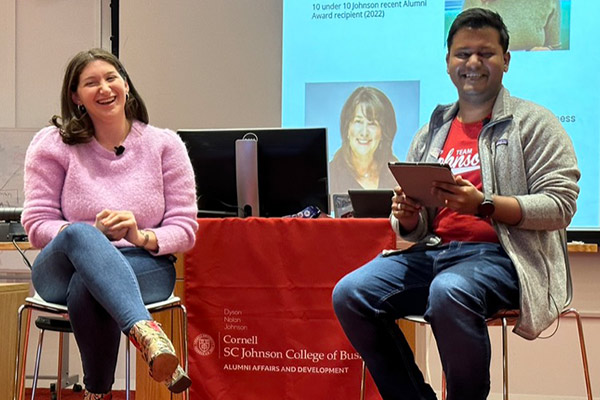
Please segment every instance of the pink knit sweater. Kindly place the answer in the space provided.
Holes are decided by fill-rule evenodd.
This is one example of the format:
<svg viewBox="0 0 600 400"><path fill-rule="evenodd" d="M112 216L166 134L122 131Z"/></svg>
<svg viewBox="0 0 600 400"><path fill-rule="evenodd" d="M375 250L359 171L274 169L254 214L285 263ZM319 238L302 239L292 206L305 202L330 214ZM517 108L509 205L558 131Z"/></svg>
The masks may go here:
<svg viewBox="0 0 600 400"><path fill-rule="evenodd" d="M173 131L161 129L135 121L124 143L125 151L119 156L103 147L95 140L85 144L67 145L63 143L56 127L47 127L38 132L32 141L26 153L24 179L25 199L22 221L31 243L38 248L44 247L56 236L61 226L68 222L82 222L94 224L96 214L105 209L133 211L139 228L153 230L157 236L159 247L158 255L186 251L193 246L198 225L196 219L197 211L193 170L184 144ZM124 239L113 243L118 247L133 246Z"/></svg>

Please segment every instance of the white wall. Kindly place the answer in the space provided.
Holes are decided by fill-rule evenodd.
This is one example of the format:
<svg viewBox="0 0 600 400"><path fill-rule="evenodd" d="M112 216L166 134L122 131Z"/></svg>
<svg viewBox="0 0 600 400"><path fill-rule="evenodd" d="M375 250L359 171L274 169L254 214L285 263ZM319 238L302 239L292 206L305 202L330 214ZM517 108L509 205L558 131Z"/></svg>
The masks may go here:
<svg viewBox="0 0 600 400"><path fill-rule="evenodd" d="M1 7L6 7L2 11L2 19L10 20L7 31L6 43L0 42L3 46L0 50L0 54L5 54L7 70L16 72L8 81L9 95L3 95L2 104L14 106L0 109L0 126L25 128L45 126L51 116L59 112L59 98L63 72L69 58L79 50L100 45L100 0L55 0L51 1L39 0L4 0Z"/></svg>
<svg viewBox="0 0 600 400"><path fill-rule="evenodd" d="M281 80L282 0L222 0L216 1L180 0L175 2L142 0L121 1L121 58L146 102L149 109L151 123L172 129L185 128L267 127L281 126Z"/></svg>
<svg viewBox="0 0 600 400"><path fill-rule="evenodd" d="M16 24L15 1L4 1L0 3L0 71L3 71L3 76L10 79L0 79L0 126L9 127L16 126L15 113L16 104L15 101L15 71L16 65L15 56L15 28Z"/></svg>

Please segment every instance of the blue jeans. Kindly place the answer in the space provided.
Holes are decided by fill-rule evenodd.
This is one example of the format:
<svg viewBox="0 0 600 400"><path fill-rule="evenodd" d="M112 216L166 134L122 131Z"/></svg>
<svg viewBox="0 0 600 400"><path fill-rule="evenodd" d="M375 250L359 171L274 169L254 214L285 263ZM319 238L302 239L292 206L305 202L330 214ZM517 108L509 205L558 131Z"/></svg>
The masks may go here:
<svg viewBox="0 0 600 400"><path fill-rule="evenodd" d="M437 343L443 369L446 375L448 400L486 400L490 387L489 369L491 354L486 319L501 309L513 309L519 306L519 287L517 275L512 262L499 244L452 242L435 248L416 248L388 256L379 256L364 266L348 274L338 282L333 292L333 304L336 315L349 340L365 361L384 400L399 399L407 400L436 399L434 391L425 381L414 360L414 356L395 320L406 315L423 315L430 324Z"/></svg>
<svg viewBox="0 0 600 400"><path fill-rule="evenodd" d="M104 393L110 391L113 384L121 332L126 334L137 321L152 319L144 304L164 300L171 295L175 282L174 256L154 257L145 250L138 248L126 248L118 249L96 228L87 224L77 223L69 226L57 235L37 256L32 267L32 281L37 292L46 301L67 305L73 332L80 351L84 375L84 385L92 393Z"/></svg>

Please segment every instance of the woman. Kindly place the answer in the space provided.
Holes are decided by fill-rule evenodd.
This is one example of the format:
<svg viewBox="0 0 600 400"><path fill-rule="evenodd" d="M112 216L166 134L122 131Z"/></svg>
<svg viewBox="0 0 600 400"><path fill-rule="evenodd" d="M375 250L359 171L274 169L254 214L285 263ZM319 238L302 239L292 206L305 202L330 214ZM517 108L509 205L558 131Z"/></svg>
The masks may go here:
<svg viewBox="0 0 600 400"><path fill-rule="evenodd" d="M335 154L330 164L330 193L346 193L348 189L360 189L393 188L396 183L387 166L388 161L398 161L392 153L392 143L397 130L395 113L391 102L384 93L374 87L358 87L346 101L343 107L340 118L340 131L342 135L342 144L340 148Z"/></svg>
<svg viewBox="0 0 600 400"><path fill-rule="evenodd" d="M110 399L121 333L128 335L149 366L150 375L174 392L182 392L192 383L180 366L172 344L143 305L166 299L173 292L175 277L173 253L185 251L193 246L197 229L194 174L185 147L174 132L148 125L148 114L145 105L120 61L110 53L98 48L77 53L67 66L61 94L61 117L53 116L51 125L37 133L27 151L25 165L25 200L22 221L32 245L42 249L32 267L32 280L37 293L47 301L67 305L73 332L79 348L84 372L85 400Z"/></svg>

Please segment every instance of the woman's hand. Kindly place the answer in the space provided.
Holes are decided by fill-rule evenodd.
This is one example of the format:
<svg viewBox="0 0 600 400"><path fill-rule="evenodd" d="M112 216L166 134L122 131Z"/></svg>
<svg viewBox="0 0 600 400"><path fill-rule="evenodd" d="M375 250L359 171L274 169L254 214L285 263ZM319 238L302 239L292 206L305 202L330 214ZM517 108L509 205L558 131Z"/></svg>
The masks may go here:
<svg viewBox="0 0 600 400"><path fill-rule="evenodd" d="M105 236L111 240L119 240L124 238L131 243L137 245L136 243L139 242L140 235L135 217L131 211L118 211L105 209L96 215L95 227L101 231Z"/></svg>
<svg viewBox="0 0 600 400"><path fill-rule="evenodd" d="M418 223L421 206L420 204L407 197L400 186L396 186L394 189L394 195L392 198L392 213L395 218L397 218L400 224L404 230L409 232L415 229Z"/></svg>

